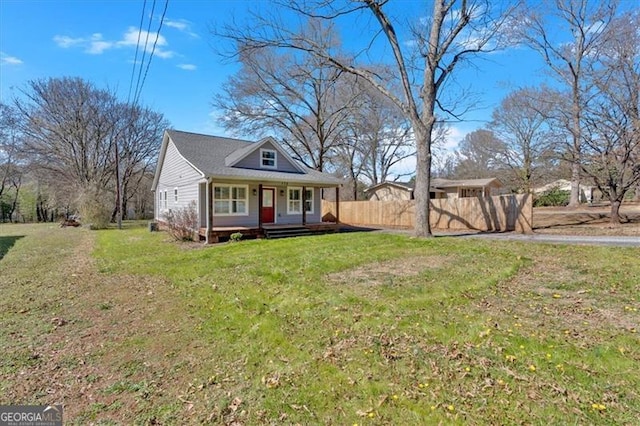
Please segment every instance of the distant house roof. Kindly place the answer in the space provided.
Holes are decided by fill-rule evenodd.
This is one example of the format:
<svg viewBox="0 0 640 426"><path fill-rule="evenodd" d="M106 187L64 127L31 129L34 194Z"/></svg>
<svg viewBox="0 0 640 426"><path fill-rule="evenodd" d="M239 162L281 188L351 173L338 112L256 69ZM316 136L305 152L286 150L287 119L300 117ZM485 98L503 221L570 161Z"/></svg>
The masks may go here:
<svg viewBox="0 0 640 426"><path fill-rule="evenodd" d="M571 191L571 181L564 179L559 179L539 187L534 188L533 192L537 194L543 193L555 189L563 191ZM580 183L580 188L585 189L592 190L596 188L595 186L586 184L584 183Z"/></svg>
<svg viewBox="0 0 640 426"><path fill-rule="evenodd" d="M165 132L152 189L156 188L162 163L163 163L168 143L172 141L181 156L205 178L259 181L281 182L330 186L338 186L345 182L335 177L309 168L294 160L280 148L276 141L271 138L266 138L257 142L199 134L175 130L167 130ZM245 168L233 166L260 146L269 142L297 168L297 172Z"/></svg>
<svg viewBox="0 0 640 426"><path fill-rule="evenodd" d="M438 188L466 187L485 187L489 186L499 188L497 187L502 187L502 183L496 178L475 179L471 179L453 180L435 178L431 180L431 186Z"/></svg>
<svg viewBox="0 0 640 426"><path fill-rule="evenodd" d="M454 180L435 178L431 179L431 180L431 192L443 192L442 189L447 188L464 187L468 188L479 187L485 187L489 186L498 188L503 186L497 178L475 179ZM365 190L365 192L371 192L382 186L393 186L408 191L414 191L414 184L411 182L392 182L386 181L370 187Z"/></svg>
<svg viewBox="0 0 640 426"><path fill-rule="evenodd" d="M413 191L413 184L409 182L397 182L385 181L365 189L365 192L368 192L373 191L378 188L382 186L391 186L399 188L410 192Z"/></svg>

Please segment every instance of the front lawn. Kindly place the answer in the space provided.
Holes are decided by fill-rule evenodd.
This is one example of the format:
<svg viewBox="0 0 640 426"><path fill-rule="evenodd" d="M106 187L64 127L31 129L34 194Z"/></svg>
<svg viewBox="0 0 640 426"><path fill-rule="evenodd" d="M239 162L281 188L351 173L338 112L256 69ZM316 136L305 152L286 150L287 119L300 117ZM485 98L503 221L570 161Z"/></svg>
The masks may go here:
<svg viewBox="0 0 640 426"><path fill-rule="evenodd" d="M439 237L428 241L382 233L352 233L278 240L256 240L205 247L172 243L165 233L150 233L144 228L95 232L39 226L4 226L0 238L13 237L0 266L2 285L0 342L6 355L0 362L0 403L64 403L70 423L225 424L454 424L634 424L640 416L639 328L640 250L620 248L540 245Z"/></svg>

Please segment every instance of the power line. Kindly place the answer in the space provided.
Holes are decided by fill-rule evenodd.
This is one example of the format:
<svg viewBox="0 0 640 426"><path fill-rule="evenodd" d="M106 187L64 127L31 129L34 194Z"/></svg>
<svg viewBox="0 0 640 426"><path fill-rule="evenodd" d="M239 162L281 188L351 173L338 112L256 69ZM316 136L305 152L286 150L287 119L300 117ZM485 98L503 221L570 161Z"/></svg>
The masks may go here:
<svg viewBox="0 0 640 426"><path fill-rule="evenodd" d="M139 95L139 91L140 83L142 75L142 71L144 67L144 63L148 44L151 25L156 4L156 0L153 0L151 12L149 19L149 23L147 28L144 47L141 61L136 84L136 88L134 94L134 99L133 101L136 105ZM140 33L142 30L140 28Z"/></svg>
<svg viewBox="0 0 640 426"><path fill-rule="evenodd" d="M138 99L140 95L146 79L153 55L154 55L157 43L160 36L160 32L162 28L168 6L169 0L165 0L165 4L163 12L161 16L160 22L152 48L142 81L137 96L134 100L134 104L137 104Z"/></svg>
<svg viewBox="0 0 640 426"><path fill-rule="evenodd" d="M130 79L129 91L128 93L127 103L128 105L131 97L131 90L132 90L136 67L139 48L140 42L140 38L142 30L144 18L144 15L146 7L146 0L144 0L141 16L136 47L135 55L132 68L132 73Z"/></svg>

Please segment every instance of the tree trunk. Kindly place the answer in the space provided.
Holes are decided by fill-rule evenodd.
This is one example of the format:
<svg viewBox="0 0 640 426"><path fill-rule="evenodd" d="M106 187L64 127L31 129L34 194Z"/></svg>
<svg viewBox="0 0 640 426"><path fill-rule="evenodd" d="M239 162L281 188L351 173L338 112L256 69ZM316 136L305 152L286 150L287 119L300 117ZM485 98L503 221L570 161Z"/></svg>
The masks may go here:
<svg viewBox="0 0 640 426"><path fill-rule="evenodd" d="M414 126L416 141L417 153L416 176L414 193L415 197L415 227L414 232L416 237L432 237L429 218L430 214L430 176L431 162L430 141L429 133L418 129L418 126Z"/></svg>
<svg viewBox="0 0 640 426"><path fill-rule="evenodd" d="M580 203L580 165L578 161L573 161L571 169L571 189L570 198L568 206L571 207L578 207Z"/></svg>
<svg viewBox="0 0 640 426"><path fill-rule="evenodd" d="M613 225L620 225L621 223L619 212L621 206L621 202L617 200L615 200L611 202L610 223Z"/></svg>

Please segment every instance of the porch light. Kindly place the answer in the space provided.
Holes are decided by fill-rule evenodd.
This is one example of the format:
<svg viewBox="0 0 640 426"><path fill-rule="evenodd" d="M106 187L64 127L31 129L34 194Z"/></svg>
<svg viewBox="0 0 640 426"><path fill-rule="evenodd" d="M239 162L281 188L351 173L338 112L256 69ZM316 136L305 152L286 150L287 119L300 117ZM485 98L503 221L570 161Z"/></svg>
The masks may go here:
<svg viewBox="0 0 640 426"><path fill-rule="evenodd" d="M285 192L282 188L280 191L280 196L284 196L285 194Z"/></svg>
<svg viewBox="0 0 640 426"><path fill-rule="evenodd" d="M257 195L257 189L254 188L252 191L254 197L255 196Z"/></svg>

